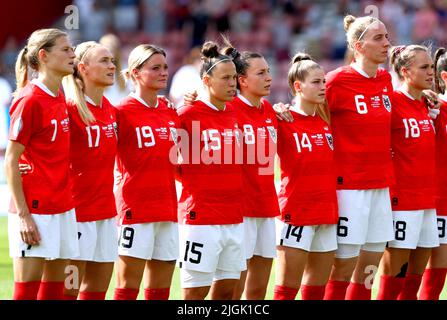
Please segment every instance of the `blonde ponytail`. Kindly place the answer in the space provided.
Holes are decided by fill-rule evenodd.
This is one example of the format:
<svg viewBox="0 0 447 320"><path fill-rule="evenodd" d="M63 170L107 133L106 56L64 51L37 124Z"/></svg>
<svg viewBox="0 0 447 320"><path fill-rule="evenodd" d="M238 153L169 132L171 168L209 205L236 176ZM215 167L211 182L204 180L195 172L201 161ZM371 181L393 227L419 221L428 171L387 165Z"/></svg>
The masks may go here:
<svg viewBox="0 0 447 320"><path fill-rule="evenodd" d="M85 99L84 92L84 83L82 78L79 72L78 66L80 62L87 61L88 51L92 48L102 46L96 42L92 41L88 41L80 44L76 47L75 52L76 55L74 73L71 75L64 77L62 81L66 98L74 102L77 108L79 114L83 122L88 125L96 121L95 117L89 108Z"/></svg>
<svg viewBox="0 0 447 320"><path fill-rule="evenodd" d="M40 29L33 32L30 36L24 48L19 52L15 66L16 84L16 90L12 95L16 99L19 93L29 82L29 68L36 71L39 71L39 61L38 54L41 49L48 51L55 45L56 41L59 37L67 37L67 34L59 29L52 28L50 29Z"/></svg>

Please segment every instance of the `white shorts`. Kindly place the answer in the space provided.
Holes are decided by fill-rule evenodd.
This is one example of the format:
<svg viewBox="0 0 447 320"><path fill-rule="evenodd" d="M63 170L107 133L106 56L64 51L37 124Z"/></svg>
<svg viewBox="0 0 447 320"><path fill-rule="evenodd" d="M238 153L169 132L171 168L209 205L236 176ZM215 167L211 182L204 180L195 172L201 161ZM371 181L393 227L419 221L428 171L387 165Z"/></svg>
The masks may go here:
<svg viewBox="0 0 447 320"><path fill-rule="evenodd" d="M229 279L239 280L241 272L231 272L219 270L216 270L216 272L202 272L184 269L180 269L180 274L181 288L187 288L206 287L211 286L214 281Z"/></svg>
<svg viewBox="0 0 447 320"><path fill-rule="evenodd" d="M245 251L246 259L251 259L254 255L259 256L266 258L276 258L275 231L275 218L258 218L244 217L244 233Z"/></svg>
<svg viewBox="0 0 447 320"><path fill-rule="evenodd" d="M440 244L447 244L447 233L446 235L447 230L446 226L447 222L447 216L437 216L437 224L439 235L439 240Z"/></svg>
<svg viewBox="0 0 447 320"><path fill-rule="evenodd" d="M100 262L113 262L117 260L118 256L118 245L116 219L113 218L103 220L87 222L77 222L80 255L72 260Z"/></svg>
<svg viewBox="0 0 447 320"><path fill-rule="evenodd" d="M240 272L246 269L246 262L243 242L244 240L244 228L242 223L238 224L220 225L179 225L180 247L179 267L183 269L208 273L214 273L218 270L236 273Z"/></svg>
<svg viewBox="0 0 447 320"><path fill-rule="evenodd" d="M336 234L337 226L333 224L332 225L324 224L326 225L304 226L295 226L286 223L279 219L276 219L276 243L277 245L295 248L310 252L329 252L337 249L337 238Z"/></svg>
<svg viewBox="0 0 447 320"><path fill-rule="evenodd" d="M20 233L20 222L18 214L8 213L8 233L10 258L25 257L37 257L51 260L58 259L71 259L79 255L79 249L78 234L75 210L73 209L60 214L31 214L38 229L41 239L39 245L28 245L22 241Z"/></svg>
<svg viewBox="0 0 447 320"><path fill-rule="evenodd" d="M393 226L393 219L389 191L388 187L383 189L355 190L337 190L337 194L339 209L339 220L337 230L337 240L339 244L349 244L362 245L366 243L373 243L386 242L394 239Z"/></svg>
<svg viewBox="0 0 447 320"><path fill-rule="evenodd" d="M395 236L394 240L388 242L388 247L406 249L416 249L417 247L428 248L439 247L439 233L437 223L436 209L428 209L426 210L398 211L393 211Z"/></svg>
<svg viewBox="0 0 447 320"><path fill-rule="evenodd" d="M119 240L118 255L127 256L148 260L174 261L178 259L178 224L174 222L155 222L151 223L147 223L124 225L120 226L119 231Z"/></svg>

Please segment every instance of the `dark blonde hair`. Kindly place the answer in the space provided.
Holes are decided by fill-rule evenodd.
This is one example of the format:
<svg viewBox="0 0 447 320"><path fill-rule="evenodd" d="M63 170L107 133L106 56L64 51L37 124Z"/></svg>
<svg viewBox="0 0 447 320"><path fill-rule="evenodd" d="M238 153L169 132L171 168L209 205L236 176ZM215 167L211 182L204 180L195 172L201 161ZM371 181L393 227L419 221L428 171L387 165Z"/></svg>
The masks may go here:
<svg viewBox="0 0 447 320"><path fill-rule="evenodd" d="M446 71L447 71L447 58L446 49L443 47L437 49L434 55L434 61L436 74L435 79L435 83L436 91L439 93L444 93L446 89L445 87L445 83L442 81L441 76L441 72Z"/></svg>
<svg viewBox="0 0 447 320"><path fill-rule="evenodd" d="M374 23L382 23L379 19L369 16L360 17L356 17L352 15L347 15L344 19L344 28L346 33L348 48L354 51L354 44L358 41L364 38L367 32L367 29Z"/></svg>
<svg viewBox="0 0 447 320"><path fill-rule="evenodd" d="M43 49L49 52L55 45L57 39L61 37L67 37L67 33L55 28L49 29L40 29L33 32L28 39L24 48L19 52L15 66L16 84L16 90L13 95L17 97L18 93L28 84L29 80L28 67L38 72L39 68L39 61L38 54L41 49Z"/></svg>
<svg viewBox="0 0 447 320"><path fill-rule="evenodd" d="M291 61L291 66L288 72L288 83L293 95L296 96L296 92L294 86L295 81L299 81L301 82L305 80L311 70L318 69L322 69L320 65L313 60L310 55L301 52L296 54ZM321 118L328 123L330 123L330 113L326 102L317 106L316 111Z"/></svg>
<svg viewBox="0 0 447 320"><path fill-rule="evenodd" d="M138 69L142 68L145 63L155 54L160 54L166 57L165 51L161 48L157 46L149 44L141 44L136 47L130 52L128 60L128 68L122 71L123 74L126 79L135 82L135 79L132 73L132 69Z"/></svg>
<svg viewBox="0 0 447 320"><path fill-rule="evenodd" d="M402 67L409 68L414 61L415 56L418 51L421 51L429 53L431 51L428 47L420 45L411 45L407 46L396 46L391 49L390 58L390 64L398 76L401 81L403 78L401 71Z"/></svg>

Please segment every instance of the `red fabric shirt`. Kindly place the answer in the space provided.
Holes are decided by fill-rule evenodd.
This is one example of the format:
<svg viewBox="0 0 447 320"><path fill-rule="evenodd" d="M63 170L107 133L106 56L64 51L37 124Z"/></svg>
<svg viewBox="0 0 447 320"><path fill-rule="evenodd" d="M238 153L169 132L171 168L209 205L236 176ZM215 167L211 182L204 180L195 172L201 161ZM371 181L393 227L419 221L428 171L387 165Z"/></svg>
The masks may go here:
<svg viewBox="0 0 447 320"><path fill-rule="evenodd" d="M69 150L70 136L69 119L64 96L61 91L56 98L47 93L32 82L21 91L19 98L13 104L10 111L11 123L9 139L25 146L25 150L18 163L29 164L32 169L25 175L21 176L23 188L27 205L31 213L38 214L54 214L63 213L73 208L73 203L69 180ZM9 210L13 213L17 212L13 201L11 201Z"/></svg>
<svg viewBox="0 0 447 320"><path fill-rule="evenodd" d="M436 171L437 191L436 204L437 214L441 216L447 216L447 99L445 97L441 99L443 103L441 107L441 111L436 120L435 119L436 137Z"/></svg>
<svg viewBox="0 0 447 320"><path fill-rule="evenodd" d="M118 136L118 151L117 166L121 176L117 189L115 193L118 213L122 224L146 223L168 221L177 222L177 200L175 184L175 163L170 160L170 153L175 145L173 138L179 125L178 117L175 111L171 109L159 98L157 108L146 106L134 97L130 96L123 100L117 108Z"/></svg>
<svg viewBox="0 0 447 320"><path fill-rule="evenodd" d="M294 122L279 121L278 130L278 153L281 171L281 187L278 195L281 211L281 220L296 226L330 224L335 224L338 220L338 208L336 192L336 185L334 167L334 143L329 125L318 116L305 116L292 111Z"/></svg>
<svg viewBox="0 0 447 320"><path fill-rule="evenodd" d="M392 92L391 76L385 69L379 69L375 78L368 78L358 72L351 66L346 66L337 69L327 74L326 91L328 103L331 113L331 125L334 138L334 156L336 169L337 189L373 189L389 187L393 180L393 176L390 149L390 133L391 109L390 96Z"/></svg>
<svg viewBox="0 0 447 320"><path fill-rule="evenodd" d="M182 192L179 204L179 222L186 224L201 225L212 225L235 224L242 222L242 178L241 165L237 163L236 147L240 144L241 136L236 134L237 122L237 116L234 106L227 104L225 111L216 111L202 101L198 100L192 106L184 106L178 110L182 128L189 134L189 139L181 144L183 161L181 168ZM238 163L243 163L239 158Z"/></svg>
<svg viewBox="0 0 447 320"><path fill-rule="evenodd" d="M88 107L95 117L96 121L88 125L83 122L78 112L76 105L71 101L67 102L70 119L71 141L70 150L72 189L77 221L80 222L95 221L112 218L116 215L115 199L113 193L114 177L113 173L117 146L116 125L116 117L114 108L105 97L103 97L102 106L97 106L87 103Z"/></svg>
<svg viewBox="0 0 447 320"><path fill-rule="evenodd" d="M435 197L436 193L435 184L435 134L432 122L428 114L428 110L423 101L414 100L402 92L396 91L393 95L393 105L391 131L391 137L393 156L393 163L396 180L396 184L390 188L392 207L393 211L417 210L435 208Z"/></svg>
<svg viewBox="0 0 447 320"><path fill-rule="evenodd" d="M243 151L244 159L242 168L243 190L242 198L243 196L242 212L245 217L252 217L265 218L274 217L279 215L279 209L274 180L274 160L276 152L277 134L277 122L275 113L268 100L262 99L260 108L249 105L238 97L235 97L230 103L237 110L238 126L242 132Z"/></svg>

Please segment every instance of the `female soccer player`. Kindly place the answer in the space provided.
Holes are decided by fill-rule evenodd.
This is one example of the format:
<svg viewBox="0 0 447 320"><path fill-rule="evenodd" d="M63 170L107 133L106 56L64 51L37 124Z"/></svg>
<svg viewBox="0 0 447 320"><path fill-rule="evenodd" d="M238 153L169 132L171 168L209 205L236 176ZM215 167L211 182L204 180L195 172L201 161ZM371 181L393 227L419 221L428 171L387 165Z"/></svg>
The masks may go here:
<svg viewBox="0 0 447 320"><path fill-rule="evenodd" d="M211 299L231 299L241 273L246 267L243 245L244 235L241 196L243 192L242 185L241 168L237 161L237 147L241 142L241 135L237 130L237 117L234 106L227 103L233 99L236 92L237 73L235 66L230 57L220 54L218 46L213 42L206 42L202 48L203 62L200 73L205 88L206 96L201 100L195 101L192 105L184 106L178 110L182 128L185 132L181 134L181 154L182 158L181 169L182 192L179 205L180 233L180 252L181 282L184 299L205 299L211 287Z"/></svg>
<svg viewBox="0 0 447 320"><path fill-rule="evenodd" d="M148 44L142 44L133 49L129 56L128 68L124 75L134 84L135 91L122 101L117 108L118 134L118 168L121 178L115 193L119 217L120 232L119 241L119 258L116 271L117 281L114 300L135 300L138 296L141 280L144 274L145 300L168 300L172 276L178 254L177 202L175 184L175 161L170 156L176 140L176 128L180 127L177 113L168 107L164 99L157 97L157 92L167 87L168 69L164 49Z"/></svg>
<svg viewBox="0 0 447 320"><path fill-rule="evenodd" d="M77 285L65 289L65 299L76 299L80 290L79 300L104 300L112 274L114 262L118 256L115 201L113 193L114 178L113 174L117 145L115 109L103 95L105 89L113 84L114 80L115 67L112 55L107 48L95 42L91 41L79 44L76 48L75 73L64 78L63 83L67 101L71 130L70 153L72 190L78 225L78 235L80 250L80 255L70 261L71 265L76 266L78 271L78 277L81 282L80 289Z"/></svg>
<svg viewBox="0 0 447 320"><path fill-rule="evenodd" d="M233 298L240 299L243 292L246 299L251 300L264 300L269 279L273 259L276 255L275 240L275 217L279 215L279 209L274 180L274 158L276 153L277 125L276 115L268 101L262 98L270 94L271 77L269 67L262 55L252 52L245 52L239 53L225 37L224 39L227 45L221 52L231 58L235 65L238 76L237 86L240 92L230 103L236 111L239 128L242 132L241 143L243 155L242 173L243 193L242 211L244 218L244 234L245 254L247 261L247 271L243 271Z"/></svg>
<svg viewBox="0 0 447 320"><path fill-rule="evenodd" d="M382 273L378 299L415 299L423 273L431 252L431 248L439 246L439 240L436 221L435 190L435 135L434 128L428 113L428 108L422 97L422 90L432 88L434 76L434 64L426 47L417 45L394 47L389 59L394 70L403 83L402 87L394 92L392 99L393 104L391 128L391 143L396 184L392 186L390 193L392 204L395 240L389 241L381 263L381 269Z"/></svg>
<svg viewBox="0 0 447 320"><path fill-rule="evenodd" d="M353 51L354 57L353 63L330 72L327 76L326 92L331 115L331 123L334 141L334 153L339 211L338 235L338 247L332 272L326 288L325 299L371 299L371 266L377 266L382 256L387 241L393 239L393 226L389 193L389 187L392 182L392 167L390 149L390 137L391 105L389 96L392 92L391 75L385 70L378 66L386 61L389 47L387 27L379 20L370 16L357 18L347 15L344 20L349 49Z"/></svg>
<svg viewBox="0 0 447 320"><path fill-rule="evenodd" d="M325 100L325 85L324 70L306 54L298 53L293 58L288 74L288 82L295 99L295 105L290 109L293 117L293 122L279 121L278 132L278 153L281 171L281 188L278 196L282 215L277 221L277 248L276 281L274 299L283 300L293 300L298 292L304 272L304 283L301 287L303 300L322 300L334 260L334 254L337 247L336 226L338 219L338 212L333 155L334 146L329 121L329 113Z"/></svg>
<svg viewBox="0 0 447 320"><path fill-rule="evenodd" d="M426 269L423 275L420 296L420 300L438 300L441 292L444 286L447 270L447 238L446 234L447 210L447 169L446 165L447 153L447 96L445 91L447 83L447 56L445 48L439 48L434 55L435 77L436 90L439 94L439 101L441 102L440 113L435 120L436 142L436 180L437 186L436 196L437 226L438 224L440 246L432 249L431 255Z"/></svg>
<svg viewBox="0 0 447 320"><path fill-rule="evenodd" d="M74 60L75 56L67 34L57 29L41 29L32 33L25 47L20 51L16 64L17 91L11 110L11 128L5 160L5 169L8 183L12 196L8 225L10 255L13 259L14 273L14 299L62 299L67 260L79 255L76 221L69 181L69 150L70 136L69 119L64 96L59 89L63 77L73 73ZM27 174L20 176L19 163L29 165L31 169ZM29 82L28 68L37 72L37 78Z"/></svg>

